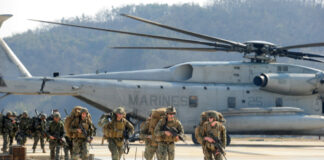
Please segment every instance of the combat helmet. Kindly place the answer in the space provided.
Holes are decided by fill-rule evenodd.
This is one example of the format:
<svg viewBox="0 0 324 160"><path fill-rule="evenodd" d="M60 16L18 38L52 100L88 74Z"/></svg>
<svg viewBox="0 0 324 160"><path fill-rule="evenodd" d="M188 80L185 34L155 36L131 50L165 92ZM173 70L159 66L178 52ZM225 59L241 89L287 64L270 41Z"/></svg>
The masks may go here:
<svg viewBox="0 0 324 160"><path fill-rule="evenodd" d="M47 115L45 113L41 113L40 116L41 119L46 119Z"/></svg>
<svg viewBox="0 0 324 160"><path fill-rule="evenodd" d="M10 111L9 110L6 114L7 118L8 117L12 116L12 112Z"/></svg>
<svg viewBox="0 0 324 160"><path fill-rule="evenodd" d="M27 111L25 111L21 114L23 115L21 116L28 117L28 115Z"/></svg>
<svg viewBox="0 0 324 160"><path fill-rule="evenodd" d="M210 118L214 118L217 122L218 120L218 114L214 111L212 112L208 112L208 119Z"/></svg>
<svg viewBox="0 0 324 160"><path fill-rule="evenodd" d="M81 114L85 112L87 115L88 113L88 109L84 108L83 107L80 111L80 115L83 115Z"/></svg>
<svg viewBox="0 0 324 160"><path fill-rule="evenodd" d="M176 110L175 107L171 106L168 106L166 110L166 114L176 114Z"/></svg>
<svg viewBox="0 0 324 160"><path fill-rule="evenodd" d="M113 112L116 114L121 114L126 115L125 109L123 107L120 107L116 108Z"/></svg>
<svg viewBox="0 0 324 160"><path fill-rule="evenodd" d="M55 112L54 114L53 112L53 118L58 117L56 118L61 118L61 116L59 112Z"/></svg>

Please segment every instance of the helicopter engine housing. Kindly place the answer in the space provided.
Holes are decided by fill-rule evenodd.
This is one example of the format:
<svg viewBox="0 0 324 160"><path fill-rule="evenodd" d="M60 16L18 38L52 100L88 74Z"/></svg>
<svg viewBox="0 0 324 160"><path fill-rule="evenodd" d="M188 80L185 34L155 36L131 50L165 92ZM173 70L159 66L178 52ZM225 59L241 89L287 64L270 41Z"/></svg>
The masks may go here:
<svg viewBox="0 0 324 160"><path fill-rule="evenodd" d="M264 90L276 93L288 95L309 95L313 94L318 93L318 84L319 84L315 74L306 74L286 73L263 73L260 75L255 77L253 81L253 82L256 86L260 86L262 90Z"/></svg>

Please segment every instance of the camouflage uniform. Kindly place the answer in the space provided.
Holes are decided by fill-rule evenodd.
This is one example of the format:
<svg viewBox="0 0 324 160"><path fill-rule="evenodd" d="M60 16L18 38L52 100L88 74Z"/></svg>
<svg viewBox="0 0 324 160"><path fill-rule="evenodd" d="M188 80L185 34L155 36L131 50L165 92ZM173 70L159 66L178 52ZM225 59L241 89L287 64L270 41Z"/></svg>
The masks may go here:
<svg viewBox="0 0 324 160"><path fill-rule="evenodd" d="M196 138L198 143L202 145L202 146L203 153L207 152L205 150L206 147L203 145L204 137L202 136L203 132L203 127L204 123L208 121L208 117L210 113L214 112L217 116L216 120L222 123L226 122L225 121L225 120L222 114L219 112L213 110L209 110L209 111L202 112L201 114L200 121L199 125L195 128L195 138ZM206 156L203 158L206 160ZM226 136L226 133L225 134Z"/></svg>
<svg viewBox="0 0 324 160"><path fill-rule="evenodd" d="M18 123L19 129L18 133L16 137L17 143L18 145L22 145L25 146L26 140L27 142L27 137L31 135L31 129L30 131L31 125L31 120L28 116L27 112L23 112L19 119L19 125Z"/></svg>
<svg viewBox="0 0 324 160"><path fill-rule="evenodd" d="M64 137L65 139L65 143L63 147L64 147L64 156L65 160L69 160L69 156L73 157L72 156L72 147L73 147L72 143L72 139L66 136Z"/></svg>
<svg viewBox="0 0 324 160"><path fill-rule="evenodd" d="M72 134L72 141L73 147L72 152L72 158L73 160L77 160L79 156L80 156L82 160L88 160L89 154L88 143L91 142L93 133L94 135L94 127L89 115L88 116L88 110L86 109L81 109L81 113L80 117L76 118L72 121L70 131ZM87 136L86 137L83 133L79 133L78 130L81 129L80 125L83 127L86 132ZM87 115L85 119L82 119L82 114L85 113L87 114Z"/></svg>
<svg viewBox="0 0 324 160"><path fill-rule="evenodd" d="M156 141L158 142L157 155L158 160L174 160L175 142L177 141L177 137L172 136L167 136L165 132L167 131L166 128L167 127L172 128L176 128L178 132L177 136L182 136L184 133L183 127L180 121L176 119L170 121L167 117L165 117L160 120L154 130L154 133L156 137ZM171 114L175 115L176 111L175 108L170 106L171 107L168 107L166 112L168 117L169 114L173 115Z"/></svg>
<svg viewBox="0 0 324 160"><path fill-rule="evenodd" d="M146 160L152 160L157 149L157 143L153 137L153 133L150 132L149 127L150 122L151 118L150 116L144 123L141 127L140 132L140 138L144 140L145 142L145 149L144 156Z"/></svg>
<svg viewBox="0 0 324 160"><path fill-rule="evenodd" d="M44 141L45 143L46 133L45 135L46 131L46 115L41 113L40 118L36 118L36 122L34 123L35 127L34 125L35 130L34 135L34 143L32 149L33 147L33 152L34 154L38 143L38 141L40 141L42 150L43 150L43 153L46 153L45 149L44 145L45 147L45 145Z"/></svg>
<svg viewBox="0 0 324 160"><path fill-rule="evenodd" d="M50 156L51 160L59 160L60 149L61 147L64 143L62 139L64 135L64 125L62 121L60 120L56 122L55 120L51 120L53 121L49 122L46 133L49 140L49 142ZM54 119L55 117L60 118L60 114L57 112L53 114ZM50 139L53 138L55 139Z"/></svg>
<svg viewBox="0 0 324 160"><path fill-rule="evenodd" d="M113 160L120 160L121 157L123 153L123 151L124 133L126 131L128 131L127 135L133 134L134 130L134 128L132 124L124 118L123 118L119 121L117 121L117 116L116 116L111 120L113 121L109 122L103 127L105 136L108 140L108 147L111 153L112 159ZM125 118L126 114L126 113L124 109L125 108L119 107L113 111L115 115L120 114L124 115Z"/></svg>
<svg viewBox="0 0 324 160"><path fill-rule="evenodd" d="M226 129L224 125L220 122L218 121L219 119L219 115L215 112L211 112L208 117L212 117L214 120L215 121L211 122L208 121L203 124L203 130L201 135L203 140L202 144L205 157L205 160L222 160L222 156L220 153L216 154L217 152L217 150L213 144L205 140L206 137L218 137L222 144L221 144L224 149L226 146ZM214 126L211 124L215 124Z"/></svg>
<svg viewBox="0 0 324 160"><path fill-rule="evenodd" d="M4 153L5 153L9 152L7 151L8 147L9 147L12 146L13 140L18 130L18 126L15 119L16 117L10 112L8 112L6 116L3 120L3 147L2 149ZM8 145L9 142L9 146Z"/></svg>

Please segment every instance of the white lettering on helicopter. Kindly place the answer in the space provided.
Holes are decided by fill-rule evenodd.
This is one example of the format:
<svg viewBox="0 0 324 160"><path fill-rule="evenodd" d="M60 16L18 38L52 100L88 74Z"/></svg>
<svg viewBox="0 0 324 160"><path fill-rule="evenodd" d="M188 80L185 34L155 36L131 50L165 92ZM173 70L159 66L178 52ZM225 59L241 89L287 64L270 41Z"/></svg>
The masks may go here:
<svg viewBox="0 0 324 160"><path fill-rule="evenodd" d="M181 96L171 95L172 96L166 95L139 95L135 94L137 95L129 95L128 100L129 105L133 105L138 106L138 105L145 106L166 106L170 105L177 106L188 106L189 101L189 97L185 96Z"/></svg>

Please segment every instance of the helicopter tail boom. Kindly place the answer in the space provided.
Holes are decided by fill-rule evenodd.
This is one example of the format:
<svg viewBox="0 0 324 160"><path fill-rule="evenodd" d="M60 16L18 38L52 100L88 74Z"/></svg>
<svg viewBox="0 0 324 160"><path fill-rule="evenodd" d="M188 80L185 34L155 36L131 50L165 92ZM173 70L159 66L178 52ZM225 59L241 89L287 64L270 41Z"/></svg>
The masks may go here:
<svg viewBox="0 0 324 160"><path fill-rule="evenodd" d="M0 77L33 77L21 62L18 58L13 52L7 44L1 37L0 40ZM2 26L3 22L10 18L13 15L0 15L0 27Z"/></svg>

